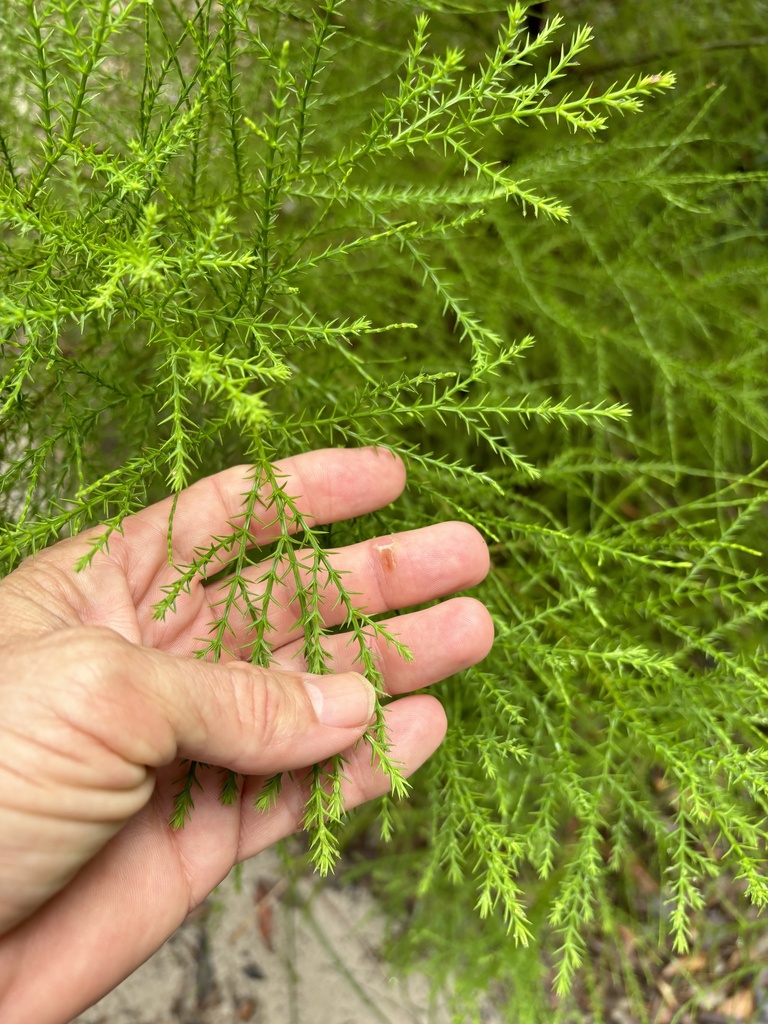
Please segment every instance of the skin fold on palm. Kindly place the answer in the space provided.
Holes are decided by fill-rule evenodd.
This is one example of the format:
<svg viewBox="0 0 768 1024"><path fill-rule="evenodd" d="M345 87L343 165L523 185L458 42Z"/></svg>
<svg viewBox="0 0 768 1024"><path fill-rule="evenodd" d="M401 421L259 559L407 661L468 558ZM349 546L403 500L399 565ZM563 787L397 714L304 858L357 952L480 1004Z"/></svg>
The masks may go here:
<svg viewBox="0 0 768 1024"><path fill-rule="evenodd" d="M371 763L370 750L358 741L371 721L371 688L355 677L333 698L344 674L361 671L356 647L342 631L325 638L333 676L308 681L298 612L289 585L269 605L273 665L266 671L237 660L247 656L250 620L230 621L229 653L218 666L193 657L220 611L227 580L226 563L212 580L196 579L164 621L153 617L153 608L194 553L237 523L253 469L243 465L204 479L181 494L175 505L172 560L167 547L172 498L132 515L86 571L73 571L100 531L88 531L38 554L0 583L0 867L0 1016L5 1021L64 1022L105 993L155 951L234 866L301 827L306 792L300 769L343 751L348 759L344 796L348 808L386 792L388 779ZM418 690L480 661L491 646L493 630L488 611L473 598L457 597L390 619L387 627L414 655L408 662L384 642L375 651L388 693L400 697L385 708L392 758L410 775L440 744L447 724L439 702ZM328 556L366 612L377 615L427 603L477 584L488 571L488 551L480 535L468 524L449 522L335 549ZM309 524L328 524L363 515L396 500L406 484L401 462L385 450L328 450L293 456L275 465L281 481ZM182 831L168 829L175 786L184 756L206 762L192 818ZM257 811L253 802L266 776L290 770L277 802L269 811ZM277 528L272 515L257 512L247 527L255 547L271 542ZM239 799L229 807L219 801L220 766L239 772ZM332 586L321 596L324 626L340 626L345 618ZM317 683L327 714L348 693L340 713L323 725L308 694ZM257 605L264 575L257 563L244 570Z"/></svg>

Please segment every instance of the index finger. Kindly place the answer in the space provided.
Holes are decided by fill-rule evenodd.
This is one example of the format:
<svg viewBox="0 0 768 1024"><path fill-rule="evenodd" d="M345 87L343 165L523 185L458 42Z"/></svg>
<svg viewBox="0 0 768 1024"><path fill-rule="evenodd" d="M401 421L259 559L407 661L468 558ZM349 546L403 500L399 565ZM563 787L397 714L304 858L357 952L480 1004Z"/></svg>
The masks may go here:
<svg viewBox="0 0 768 1024"><path fill-rule="evenodd" d="M297 509L310 526L335 522L356 517L384 506L399 497L405 483L405 471L401 460L385 449L324 449L289 457L274 464L274 471L280 486L296 504ZM245 500L256 485L259 491L256 507L247 529L253 545L264 544L278 536L282 528L275 515L272 487L256 480L253 465L240 465L201 480L179 494L173 518L172 555L176 566L190 564L200 550L209 546L212 539L232 532L233 527L243 523ZM149 574L156 587L164 582L157 577L167 571L172 579L178 574L169 565L167 540L169 519L174 499L169 498L138 513L125 522L125 550L130 568L140 568L145 583ZM223 567L229 559L224 555L217 560L216 569Z"/></svg>
<svg viewBox="0 0 768 1024"><path fill-rule="evenodd" d="M214 539L226 536L243 523L245 501L257 486L258 498L247 530L251 545L265 544L280 534L282 527L275 514L272 486L257 480L257 467L241 464L198 481L185 490L126 518L120 534L111 539L108 557L124 571L133 599L138 603L149 591L156 593L178 577L179 568L191 565ZM385 448L323 449L284 458L273 465L280 488L290 497L309 526L327 524L359 516L385 506L399 496L405 484L405 470L402 461ZM237 552L223 548L208 573L224 567ZM172 512L171 559L169 563L168 536L169 522Z"/></svg>

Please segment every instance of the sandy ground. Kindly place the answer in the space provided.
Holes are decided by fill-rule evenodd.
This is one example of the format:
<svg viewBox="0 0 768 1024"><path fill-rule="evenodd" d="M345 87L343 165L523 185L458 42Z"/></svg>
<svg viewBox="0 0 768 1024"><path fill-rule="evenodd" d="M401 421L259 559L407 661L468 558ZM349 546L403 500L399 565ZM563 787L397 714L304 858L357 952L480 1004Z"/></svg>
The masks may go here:
<svg viewBox="0 0 768 1024"><path fill-rule="evenodd" d="M366 889L351 887L340 889L310 877L288 884L276 853L269 851L243 865L239 888L232 876L183 924L162 949L117 989L79 1017L76 1024L228 1024L245 1020L258 1024L447 1024L450 1015L430 998L426 980L416 975L404 980L394 977L379 953L383 931L381 915Z"/></svg>

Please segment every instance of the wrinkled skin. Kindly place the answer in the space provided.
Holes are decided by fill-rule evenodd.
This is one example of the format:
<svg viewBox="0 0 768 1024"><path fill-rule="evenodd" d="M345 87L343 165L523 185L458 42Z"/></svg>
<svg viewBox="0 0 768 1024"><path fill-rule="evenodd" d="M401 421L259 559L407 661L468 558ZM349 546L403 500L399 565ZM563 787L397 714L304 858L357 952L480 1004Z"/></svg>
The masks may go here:
<svg viewBox="0 0 768 1024"><path fill-rule="evenodd" d="M371 688L356 675L355 648L343 634L328 639L334 676L309 677L302 662L298 611L286 584L270 614L274 664L268 671L231 658L216 665L191 657L219 612L218 599L227 580L197 581L165 621L154 621L151 610L176 572L168 563L167 536L169 500L135 514L85 572L73 568L99 531L89 531L43 551L0 582L0 996L0 1019L6 1024L61 1024L106 993L154 952L233 867L300 827L304 797L301 768L342 751L349 759L344 799L350 807L381 794L388 787L360 739L371 719ZM424 529L360 543L332 552L332 561L367 612L381 613L427 602L478 583L488 570L488 552L480 536L465 523L440 523ZM384 645L375 650L390 694L409 694L484 658L493 638L487 609L471 598L455 598L392 619L388 626L415 654L410 664ZM405 483L403 465L387 451L319 450L277 463L283 484L311 523L330 523L364 514L397 499ZM174 564L182 565L238 519L250 469L243 465L203 480L181 494L174 519ZM444 736L445 718L439 702L424 693L390 703L386 711L393 756L409 775L435 750ZM178 832L167 827L175 785L185 757L240 772L240 797L232 807L218 800L219 771L205 770L190 824ZM252 806L264 776L295 769L272 810L260 813ZM249 524L255 546L275 535L268 513ZM246 657L248 621L234 624L230 648ZM338 624L343 616L330 591L323 604L326 625ZM258 601L260 571L256 565L246 570Z"/></svg>

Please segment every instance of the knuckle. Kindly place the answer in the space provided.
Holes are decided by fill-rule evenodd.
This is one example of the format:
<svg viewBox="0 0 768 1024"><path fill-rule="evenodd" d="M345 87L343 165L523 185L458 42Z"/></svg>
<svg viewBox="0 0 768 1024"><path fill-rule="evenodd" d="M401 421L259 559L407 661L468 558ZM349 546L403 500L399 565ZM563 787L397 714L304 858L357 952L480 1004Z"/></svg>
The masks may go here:
<svg viewBox="0 0 768 1024"><path fill-rule="evenodd" d="M388 640L379 631L365 635L364 644L375 667L385 679L390 665L390 650ZM360 652L351 670L366 674L365 667L362 660L362 652Z"/></svg>
<svg viewBox="0 0 768 1024"><path fill-rule="evenodd" d="M29 644L18 645L12 652L17 668L14 674L17 681L23 680L23 686L17 688L17 698L26 703L32 702L38 722L56 720L74 728L90 731L98 727L116 704L120 681L125 676L126 650L132 646L112 630L99 627L79 626L58 631Z"/></svg>
<svg viewBox="0 0 768 1024"><path fill-rule="evenodd" d="M295 729L299 716L298 696L291 676L286 673L284 678L277 673L242 663L233 663L230 668L234 709L243 737L247 739L249 745L256 743L261 750L283 747Z"/></svg>
<svg viewBox="0 0 768 1024"><path fill-rule="evenodd" d="M115 631L107 627L89 625L69 629L52 637L56 650L66 659L91 670L92 674L101 677L112 677L124 663L131 645Z"/></svg>
<svg viewBox="0 0 768 1024"><path fill-rule="evenodd" d="M468 547L473 548L486 563L490 557L487 543L481 532L474 526L468 523L461 523L461 528L464 534L464 541Z"/></svg>
<svg viewBox="0 0 768 1024"><path fill-rule="evenodd" d="M55 675L58 685L51 684L48 688L51 700L66 707L76 718L86 714L90 719L103 713L105 705L114 701L121 681L127 678L126 668L132 645L111 629L98 626L82 626L63 631L49 638L51 650L45 653L48 659L54 659L57 669Z"/></svg>

